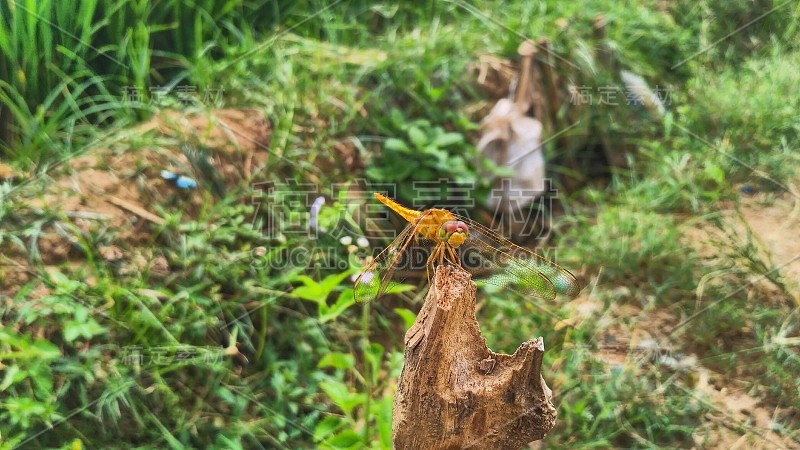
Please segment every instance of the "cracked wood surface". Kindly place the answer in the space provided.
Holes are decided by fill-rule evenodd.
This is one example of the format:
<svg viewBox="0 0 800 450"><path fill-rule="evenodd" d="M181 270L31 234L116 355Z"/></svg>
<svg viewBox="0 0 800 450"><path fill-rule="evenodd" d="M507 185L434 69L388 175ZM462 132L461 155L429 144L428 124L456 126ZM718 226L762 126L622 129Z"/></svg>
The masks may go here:
<svg viewBox="0 0 800 450"><path fill-rule="evenodd" d="M540 375L544 347L542 337L523 342L513 355L497 354L488 349L475 317L475 299L476 287L468 273L450 266L439 266L429 293L416 321L406 334L405 361L394 402L393 421L393 441L395 449L518 449L532 441L541 439L555 425L556 411L552 403L552 393Z"/></svg>

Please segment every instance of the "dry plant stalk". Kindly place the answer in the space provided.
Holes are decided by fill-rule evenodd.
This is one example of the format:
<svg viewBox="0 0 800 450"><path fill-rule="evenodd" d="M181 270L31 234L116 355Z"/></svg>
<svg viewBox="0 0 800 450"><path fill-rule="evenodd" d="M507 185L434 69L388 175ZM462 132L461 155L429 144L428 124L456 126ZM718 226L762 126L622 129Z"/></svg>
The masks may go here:
<svg viewBox="0 0 800 450"><path fill-rule="evenodd" d="M468 273L459 268L441 265L437 270L429 293L416 321L406 334L405 362L394 401L393 422L393 444L396 449L480 449L519 448L532 441L541 439L555 425L556 411L552 403L552 393L541 376L543 341L541 337L524 342L513 355L497 354L488 349L475 317L475 299L476 287Z"/></svg>

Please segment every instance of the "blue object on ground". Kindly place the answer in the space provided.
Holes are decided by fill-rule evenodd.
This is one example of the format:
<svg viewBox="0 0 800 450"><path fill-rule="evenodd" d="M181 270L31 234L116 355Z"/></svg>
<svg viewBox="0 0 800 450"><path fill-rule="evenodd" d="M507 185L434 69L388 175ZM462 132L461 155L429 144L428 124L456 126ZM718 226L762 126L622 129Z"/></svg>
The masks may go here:
<svg viewBox="0 0 800 450"><path fill-rule="evenodd" d="M195 189L198 185L197 181L192 178L183 175L179 175L174 172L165 169L161 170L160 174L163 179L170 181L174 183L176 187L183 189Z"/></svg>
<svg viewBox="0 0 800 450"><path fill-rule="evenodd" d="M183 176L179 176L175 182L176 186L183 189L193 189L197 187L197 182L193 179L189 177Z"/></svg>

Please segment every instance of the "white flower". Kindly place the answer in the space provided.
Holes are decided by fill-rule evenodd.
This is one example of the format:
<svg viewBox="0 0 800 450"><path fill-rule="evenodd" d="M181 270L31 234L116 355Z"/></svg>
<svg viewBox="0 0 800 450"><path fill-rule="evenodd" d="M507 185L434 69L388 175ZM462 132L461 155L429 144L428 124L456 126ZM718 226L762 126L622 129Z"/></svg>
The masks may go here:
<svg viewBox="0 0 800 450"><path fill-rule="evenodd" d="M352 242L352 237L350 236L342 236L339 241L342 245L349 246Z"/></svg>
<svg viewBox="0 0 800 450"><path fill-rule="evenodd" d="M358 246L363 248L369 246L369 241L367 238L363 237L359 237L356 242Z"/></svg>
<svg viewBox="0 0 800 450"><path fill-rule="evenodd" d="M319 212L321 208L325 203L325 198L321 196L316 198L311 207L310 212L310 227L315 230L324 231L324 230L318 227L318 220Z"/></svg>

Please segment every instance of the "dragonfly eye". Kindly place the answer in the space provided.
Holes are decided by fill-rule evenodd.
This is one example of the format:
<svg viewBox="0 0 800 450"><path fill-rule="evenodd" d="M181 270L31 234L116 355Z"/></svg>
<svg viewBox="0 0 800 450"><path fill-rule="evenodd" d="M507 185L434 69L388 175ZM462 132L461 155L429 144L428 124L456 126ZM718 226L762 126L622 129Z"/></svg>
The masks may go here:
<svg viewBox="0 0 800 450"><path fill-rule="evenodd" d="M465 223L460 221L448 221L442 225L439 231L440 239L446 242L453 247L458 247L464 243L468 235L468 229Z"/></svg>

